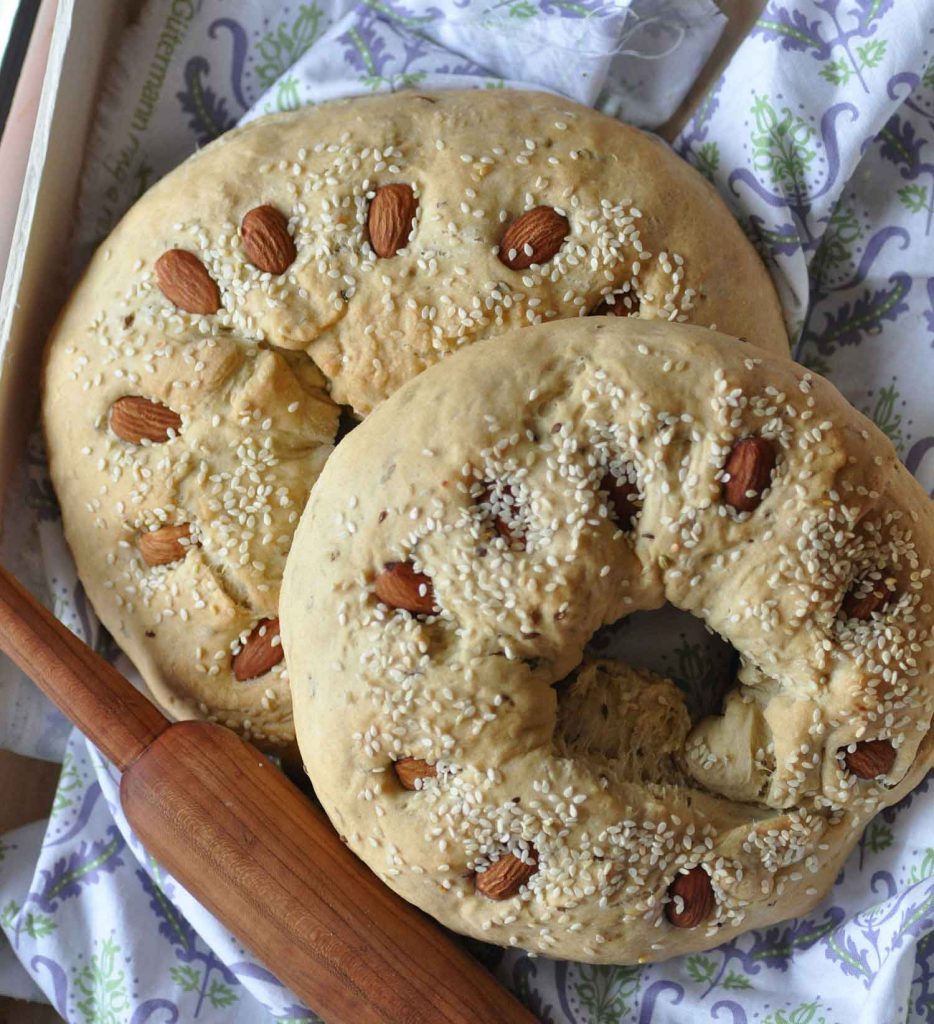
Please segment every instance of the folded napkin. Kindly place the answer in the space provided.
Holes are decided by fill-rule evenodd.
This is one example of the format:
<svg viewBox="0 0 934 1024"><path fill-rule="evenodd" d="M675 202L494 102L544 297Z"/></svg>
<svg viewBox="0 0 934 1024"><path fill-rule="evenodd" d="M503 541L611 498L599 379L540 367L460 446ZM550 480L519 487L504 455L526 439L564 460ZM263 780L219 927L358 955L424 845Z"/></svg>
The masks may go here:
<svg viewBox="0 0 934 1024"><path fill-rule="evenodd" d="M934 195L934 64L929 65L934 13L919 5L885 0L773 0L676 145L722 192L763 253L779 285L799 359L828 376L889 435L905 462L929 490L934 486L934 410L925 384L934 378L934 277L930 235ZM489 0L284 3L206 0L197 5L153 2L121 46L90 153L75 251L76 267L138 194L193 149L241 120L331 97L383 89L518 85L547 88L648 126L662 123L683 96L723 27L709 0L628 3L564 0ZM872 822L826 900L807 918L748 933L712 951L643 967L600 967L544 960L473 943L470 948L545 1022L575 1024L723 1021L763 1024L919 1024L934 1018L934 825L928 782ZM145 853L119 812L116 772L76 732L69 738L52 818L0 838L0 924L30 975L69 1022L303 1021L316 1019ZM80 635L118 657L88 608L63 544L39 445L30 450L0 556L6 561L40 551L56 609ZM723 652L693 623L676 614L621 629L608 643L612 653L668 673L696 698L716 675ZM0 708L14 695L20 746L52 753L63 734L59 719L9 676L0 679ZM15 742L0 723L0 743Z"/></svg>

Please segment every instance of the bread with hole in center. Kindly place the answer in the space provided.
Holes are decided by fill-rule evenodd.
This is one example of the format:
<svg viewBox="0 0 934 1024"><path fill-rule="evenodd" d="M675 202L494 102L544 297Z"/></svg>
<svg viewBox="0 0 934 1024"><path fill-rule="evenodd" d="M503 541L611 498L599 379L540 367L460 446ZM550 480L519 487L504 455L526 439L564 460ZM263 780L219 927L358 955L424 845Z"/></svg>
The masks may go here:
<svg viewBox="0 0 934 1024"><path fill-rule="evenodd" d="M885 436L822 378L797 365L706 329L632 319L591 318L547 324L479 343L419 376L381 405L330 457L303 514L287 564L282 595L282 638L292 683L298 742L315 791L344 840L387 884L452 929L489 941L574 960L631 964L696 951L809 910L823 897L870 816L904 797L934 763L930 726L934 699L934 509ZM719 713L692 722L680 691L669 681L610 662L583 660L584 647L597 628L666 602L697 615L739 651L743 666Z"/></svg>

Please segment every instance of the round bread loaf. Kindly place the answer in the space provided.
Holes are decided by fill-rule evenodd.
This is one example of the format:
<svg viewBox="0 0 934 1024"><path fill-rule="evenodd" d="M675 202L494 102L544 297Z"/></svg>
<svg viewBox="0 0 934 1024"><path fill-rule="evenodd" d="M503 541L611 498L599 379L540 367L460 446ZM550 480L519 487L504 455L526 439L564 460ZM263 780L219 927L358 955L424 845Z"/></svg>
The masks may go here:
<svg viewBox="0 0 934 1024"><path fill-rule="evenodd" d="M301 752L318 796L346 843L392 888L456 931L557 957L602 962L641 962L706 948L745 930L805 912L823 897L870 815L902 798L934 763L930 723L934 701L934 509L885 436L819 376L749 345L695 327L608 318L553 323L478 344L406 384L340 445L320 476L296 532L283 584L282 625ZM582 662L585 645L598 627L667 602L699 617L737 649L743 667L719 714L692 723L681 693L671 682L609 662Z"/></svg>
<svg viewBox="0 0 934 1024"><path fill-rule="evenodd" d="M297 518L335 437L340 402L363 415L408 379L455 348L509 328L606 309L715 325L785 354L787 345L776 297L762 265L710 185L658 141L608 118L551 95L477 91L429 96L407 93L332 103L254 122L202 150L146 193L99 249L48 343L43 413L53 480L81 579L102 621L140 669L155 696L176 716L211 716L264 742L289 742L294 735L276 619L282 568Z"/></svg>

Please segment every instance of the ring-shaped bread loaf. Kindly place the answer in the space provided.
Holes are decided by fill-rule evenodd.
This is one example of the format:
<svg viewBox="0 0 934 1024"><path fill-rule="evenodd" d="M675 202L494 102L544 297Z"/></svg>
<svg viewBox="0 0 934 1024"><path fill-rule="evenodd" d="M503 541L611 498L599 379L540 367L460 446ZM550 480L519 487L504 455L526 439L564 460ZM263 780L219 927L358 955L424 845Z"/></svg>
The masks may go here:
<svg viewBox="0 0 934 1024"><path fill-rule="evenodd" d="M331 103L258 120L209 145L146 192L97 252L50 338L45 379L44 418L52 477L80 577L101 620L138 666L155 696L176 715L213 717L266 743L295 738L277 620L281 575L295 523L336 435L339 402L363 415L405 381L456 348L512 327L606 310L717 326L784 354L787 344L777 300L765 269L712 187L659 141L589 109L546 94L474 91L423 95L411 92Z"/></svg>
<svg viewBox="0 0 934 1024"><path fill-rule="evenodd" d="M598 317L550 324L478 344L406 384L343 442L324 468L296 532L283 583L282 622L300 749L317 794L346 843L390 886L456 931L558 957L603 962L649 961L710 946L745 930L805 912L823 897L869 816L904 796L932 765L934 512L926 494L898 460L890 441L823 378L762 350L695 327ZM719 714L692 723L679 690L670 682L613 662L581 662L586 642L600 626L667 602L698 616L739 650L743 667Z"/></svg>

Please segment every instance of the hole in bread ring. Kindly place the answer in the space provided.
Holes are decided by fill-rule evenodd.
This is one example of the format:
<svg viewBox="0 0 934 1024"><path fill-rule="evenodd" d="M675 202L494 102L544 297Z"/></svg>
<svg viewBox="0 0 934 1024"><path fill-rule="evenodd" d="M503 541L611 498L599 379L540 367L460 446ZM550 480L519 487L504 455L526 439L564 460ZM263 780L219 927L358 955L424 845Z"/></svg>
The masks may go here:
<svg viewBox="0 0 934 1024"><path fill-rule="evenodd" d="M360 418L355 414L350 406L342 405L340 407L337 430L334 440L334 446L338 445L355 429L360 425Z"/></svg>

